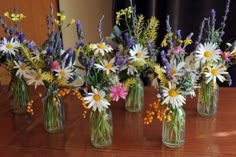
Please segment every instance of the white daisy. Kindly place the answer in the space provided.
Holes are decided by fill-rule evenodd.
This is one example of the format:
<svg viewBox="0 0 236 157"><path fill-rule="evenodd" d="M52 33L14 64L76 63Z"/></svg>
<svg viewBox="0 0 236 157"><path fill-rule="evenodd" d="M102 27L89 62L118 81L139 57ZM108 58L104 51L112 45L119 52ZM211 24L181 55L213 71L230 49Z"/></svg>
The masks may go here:
<svg viewBox="0 0 236 157"><path fill-rule="evenodd" d="M27 84L30 85L34 83L35 84L35 88L37 88L37 86L42 85L44 85L41 71L37 72L33 71L30 71L28 75L25 77L29 80L27 80Z"/></svg>
<svg viewBox="0 0 236 157"><path fill-rule="evenodd" d="M139 72L137 70L132 64L128 63L129 64L125 64L121 69L121 71L127 69L127 75L136 75L134 74Z"/></svg>
<svg viewBox="0 0 236 157"><path fill-rule="evenodd" d="M4 55L5 52L7 54L8 53L14 56L15 56L15 51L16 53L17 49L20 45L18 41L14 41L14 37L13 39L12 37L10 41L6 41L8 40L5 38L1 41L3 42L0 44L0 51L2 51Z"/></svg>
<svg viewBox="0 0 236 157"><path fill-rule="evenodd" d="M147 56L148 52L147 49L142 47L142 45L138 44L136 44L129 52L131 56L129 59L131 59L133 61L141 62L145 63L145 59L148 58L148 54Z"/></svg>
<svg viewBox="0 0 236 157"><path fill-rule="evenodd" d="M169 74L173 79L174 80L178 79L175 77L178 77L184 75L183 72L183 68L185 64L185 62L181 62L177 64L176 65L176 60L175 59L171 59L170 62L170 68L168 72Z"/></svg>
<svg viewBox="0 0 236 157"><path fill-rule="evenodd" d="M220 64L216 65L212 66L214 67L208 69L208 71L204 73L207 79L206 78L206 83L210 83L208 82L213 81L214 85L216 82L216 78L217 78L222 82L224 82L226 80L224 76L221 75L227 75L228 73L226 67Z"/></svg>
<svg viewBox="0 0 236 157"><path fill-rule="evenodd" d="M196 51L196 57L200 60L202 64L205 64L206 61L216 61L220 59L220 53L221 53L220 49L216 48L218 47L217 44L209 42L208 43L200 44L197 50Z"/></svg>
<svg viewBox="0 0 236 157"><path fill-rule="evenodd" d="M104 59L102 63L102 61L99 62L102 64L94 64L96 68L97 68L106 72L107 75L109 75L110 71L115 72L116 72L116 71L118 68L118 66L113 66L114 62L115 62L115 58L112 58L108 63L108 61Z"/></svg>
<svg viewBox="0 0 236 157"><path fill-rule="evenodd" d="M100 90L94 89L92 86L92 93L88 93L88 96L84 98L86 104L88 104L88 108L91 108L92 106L92 110L95 111L98 109L99 112L103 111L106 107L107 109L109 104L110 106L110 103L105 99L105 95L106 95L104 91L102 90L98 91Z"/></svg>
<svg viewBox="0 0 236 157"><path fill-rule="evenodd" d="M55 72L57 72L56 75L58 78L59 79L63 79L67 81L71 78L73 77L73 71L71 67L72 66L69 66L65 68L62 66L62 68L56 69Z"/></svg>
<svg viewBox="0 0 236 157"><path fill-rule="evenodd" d="M169 83L168 81L168 89L167 87L163 87L163 93L164 99L161 104L164 104L171 105L174 109L179 107L184 105L182 104L185 104L185 100L186 100L179 92L176 88L175 84L171 85L170 81Z"/></svg>
<svg viewBox="0 0 236 157"><path fill-rule="evenodd" d="M103 57L105 54L105 52L111 52L113 50L111 46L109 45L107 45L103 42L99 43L90 45L92 46L92 50L96 50L94 52L95 55L97 55L100 53Z"/></svg>
<svg viewBox="0 0 236 157"><path fill-rule="evenodd" d="M18 64L16 61L14 61L15 65L16 66L12 67L18 69L16 73L16 76L22 77L26 77L28 75L29 71L29 67L24 63L20 61L19 62Z"/></svg>

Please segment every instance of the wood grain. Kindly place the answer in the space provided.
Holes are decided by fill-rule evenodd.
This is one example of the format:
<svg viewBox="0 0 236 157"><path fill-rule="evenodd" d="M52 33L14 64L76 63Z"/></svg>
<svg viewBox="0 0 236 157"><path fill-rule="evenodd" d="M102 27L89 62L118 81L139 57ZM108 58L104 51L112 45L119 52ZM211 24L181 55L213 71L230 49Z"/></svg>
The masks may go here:
<svg viewBox="0 0 236 157"><path fill-rule="evenodd" d="M66 115L65 128L64 133L54 134L49 134L44 131L42 120L42 105L39 98L34 105L35 115L31 120L25 116L13 116L9 110L9 102L7 96L7 87L1 88L0 115L0 124L2 125L0 133L0 157L23 157L27 156L42 157L76 157L80 156L87 157L93 156L116 157L140 157L144 156L175 157L236 157L236 124L235 117L236 107L235 102L236 88L220 88L218 113L215 117L209 118L203 118L197 115L196 110L196 98L188 100L185 106L186 116L186 134L185 143L181 148L175 149L171 149L164 146L161 142L161 123L155 120L151 125L147 126L143 124L143 120L144 112L140 113L129 113L124 110L124 100L117 103L112 103L113 123L114 132L113 137L113 145L105 149L95 149L90 144L89 121L87 116L86 120L82 118L82 108L80 102L71 95L65 97L64 102ZM150 103L155 100L156 94L155 90L150 87L145 87L145 107ZM30 89L32 94L36 95L35 89Z"/></svg>

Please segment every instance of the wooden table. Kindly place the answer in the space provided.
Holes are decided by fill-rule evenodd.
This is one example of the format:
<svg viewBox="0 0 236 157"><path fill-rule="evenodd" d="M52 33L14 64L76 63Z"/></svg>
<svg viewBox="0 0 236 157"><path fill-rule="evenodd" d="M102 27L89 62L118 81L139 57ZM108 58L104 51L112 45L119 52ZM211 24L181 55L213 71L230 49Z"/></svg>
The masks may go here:
<svg viewBox="0 0 236 157"><path fill-rule="evenodd" d="M197 115L196 110L196 98L187 101L185 106L186 116L186 131L185 144L181 147L177 149L171 149L164 146L161 142L161 123L155 120L151 125L147 126L143 124L143 113L129 113L125 111L123 101L112 104L114 136L113 137L113 145L105 149L95 149L90 145L89 118L83 119L81 114L82 112L80 102L75 98L71 96L67 96L64 101L66 117L64 133L54 134L49 134L44 131L42 120L42 106L39 100L34 106L35 114L31 121L25 116L12 116L9 110L9 103L7 95L7 87L1 89L0 114L0 123L1 127L0 134L0 157L62 157L82 157L89 156L119 157L136 157L143 156L148 157L152 156L165 157L194 157L198 156L205 157L236 157L236 96L236 88L220 88L218 114L212 118L203 118ZM154 89L150 87L145 87L145 104L146 106L156 98L156 93ZM31 89L31 95L35 91Z"/></svg>

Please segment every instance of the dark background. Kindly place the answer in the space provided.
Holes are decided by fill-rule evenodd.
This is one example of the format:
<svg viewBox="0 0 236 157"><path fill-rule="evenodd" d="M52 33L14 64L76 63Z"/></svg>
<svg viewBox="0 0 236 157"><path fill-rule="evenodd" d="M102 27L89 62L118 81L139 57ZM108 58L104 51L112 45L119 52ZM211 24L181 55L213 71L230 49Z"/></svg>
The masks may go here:
<svg viewBox="0 0 236 157"><path fill-rule="evenodd" d="M187 35L191 32L194 32L193 41L195 41L198 35L199 29L201 22L204 17L209 17L210 15L211 9L215 9L216 13L216 28L219 28L222 20L222 15L223 17L226 5L226 0L133 0L133 4L136 5L137 14L143 14L147 18L152 16L156 16L160 22L160 26L158 32L157 46L159 45L163 38L166 33L166 26L165 21L167 15L170 15L170 22L173 32L181 28L183 37ZM223 39L222 46L227 42L231 42L236 40L236 0L231 0L230 9L226 23L225 32ZM113 23L115 18L115 12L127 7L131 4L129 0L113 0ZM236 64L235 66L230 67L228 71L229 71L233 82L232 86L236 87ZM219 85L223 86L227 86L227 82Z"/></svg>

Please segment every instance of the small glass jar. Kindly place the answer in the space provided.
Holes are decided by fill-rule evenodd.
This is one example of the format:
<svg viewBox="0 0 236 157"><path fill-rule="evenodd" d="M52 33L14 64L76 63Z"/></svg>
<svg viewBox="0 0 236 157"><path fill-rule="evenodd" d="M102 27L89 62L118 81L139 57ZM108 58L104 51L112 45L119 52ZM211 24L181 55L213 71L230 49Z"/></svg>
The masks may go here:
<svg viewBox="0 0 236 157"><path fill-rule="evenodd" d="M125 104L125 109L130 112L138 112L142 111L143 107L144 99L144 86L142 81L139 76L136 76L136 83L132 84L128 89L128 93L126 97Z"/></svg>
<svg viewBox="0 0 236 157"><path fill-rule="evenodd" d="M43 99L43 117L44 127L45 131L49 133L53 133L62 132L64 129L64 107L59 96L58 97L58 92L59 90L57 86L51 86L47 88L45 97Z"/></svg>
<svg viewBox="0 0 236 157"><path fill-rule="evenodd" d="M185 132L185 113L182 107L179 107L172 110L171 118L169 122L165 121L163 121L162 126L162 141L165 146L172 148L176 148L181 146L184 144Z"/></svg>
<svg viewBox="0 0 236 157"><path fill-rule="evenodd" d="M27 104L29 100L28 91L27 85L24 79L17 76L14 75L16 74L12 74L11 76L11 80L9 84L9 92L10 104L12 113L17 114L23 114L27 113Z"/></svg>
<svg viewBox="0 0 236 157"><path fill-rule="evenodd" d="M213 85L209 83L208 84L202 83L198 91L198 96L197 111L199 115L206 117L210 117L215 115L217 111L218 98L218 94L219 88L217 84Z"/></svg>
<svg viewBox="0 0 236 157"><path fill-rule="evenodd" d="M96 148L103 148L112 145L113 128L112 119L112 113L110 109L107 109L100 112L98 111L91 111L90 114L90 126L91 140L91 144Z"/></svg>

